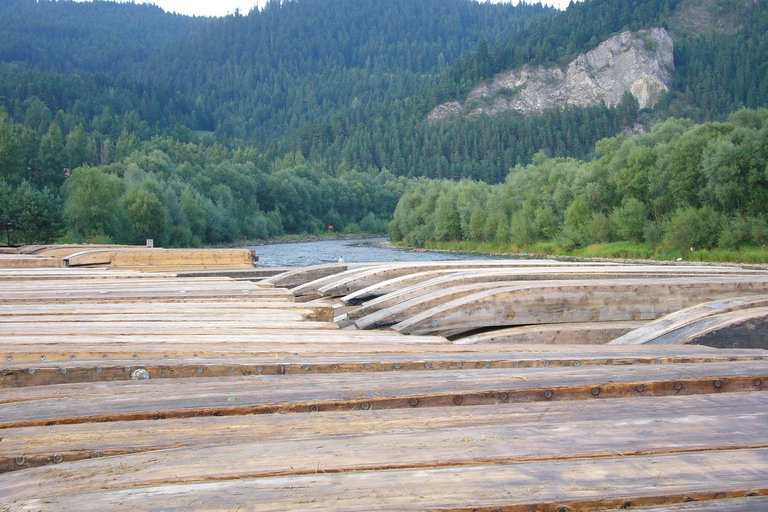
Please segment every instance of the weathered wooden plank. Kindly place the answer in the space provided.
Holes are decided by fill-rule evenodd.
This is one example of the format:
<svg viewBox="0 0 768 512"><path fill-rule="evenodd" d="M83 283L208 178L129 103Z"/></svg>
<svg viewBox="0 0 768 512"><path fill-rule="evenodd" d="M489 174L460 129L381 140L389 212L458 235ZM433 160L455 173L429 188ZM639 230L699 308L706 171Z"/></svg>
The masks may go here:
<svg viewBox="0 0 768 512"><path fill-rule="evenodd" d="M747 496L739 498L729 498L723 499L716 497L699 501L693 501L655 506L637 508L632 506L632 510L636 512L755 512L768 510L768 496ZM606 512L618 512L623 509L614 509Z"/></svg>
<svg viewBox="0 0 768 512"><path fill-rule="evenodd" d="M638 321L640 322L589 322L548 324L497 329L492 331L458 338L452 341L457 344L489 343L510 344L585 344L602 345L618 337L641 327L648 322Z"/></svg>
<svg viewBox="0 0 768 512"><path fill-rule="evenodd" d="M137 250L146 249L146 246L138 245L93 244L56 244L54 245L25 245L19 249L20 254L40 255L57 257L62 258L77 253L90 250L121 250L126 249Z"/></svg>
<svg viewBox="0 0 768 512"><path fill-rule="evenodd" d="M160 416L170 418L204 415L233 415L284 412L308 412L330 410L379 409L446 406L462 407L490 403L570 400L589 400L624 396L697 394L763 390L768 378L768 361L751 361L738 364L722 363L566 368L530 368L453 371L411 371L406 383L395 372L253 376L218 379L148 380L136 382L108 382L28 387L7 389L0 398L0 428L43 425L47 424L150 419Z"/></svg>
<svg viewBox="0 0 768 512"><path fill-rule="evenodd" d="M299 267L292 269L288 269L281 273L265 280L279 287L293 288L321 278L342 273L350 269L347 264L336 264L325 264L303 267ZM355 264L356 267L360 264Z"/></svg>
<svg viewBox="0 0 768 512"><path fill-rule="evenodd" d="M678 330L692 323L714 315L745 309L768 307L768 296L758 295L757 296L739 297L700 304L674 312L616 339L611 344L625 345L636 344L644 344Z"/></svg>
<svg viewBox="0 0 768 512"><path fill-rule="evenodd" d="M481 260L475 261L466 260L462 261L445 261L393 263L371 267L365 271L354 274L340 275L337 279L319 286L317 282L307 284L308 287L313 285L323 296L332 297L341 297L382 282L405 275L432 270L451 269L461 270L467 268L474 269L489 268L504 268L557 267L584 266L582 263L561 262L550 260ZM595 266L612 266L612 263L596 263Z"/></svg>
<svg viewBox="0 0 768 512"><path fill-rule="evenodd" d="M10 501L7 510L126 510L130 509L263 511L278 510L374 510L445 510L460 511L501 509L514 512L536 510L564 510L582 512L600 509L675 503L705 499L742 497L750 493L765 495L768 489L764 476L768 470L768 449L744 449L625 457L593 458L559 461L535 461L522 463L350 472L323 474L321 468L311 475L197 481L137 488L98 490L68 495L47 496L44 488L39 490L41 497ZM268 454L280 458L280 452Z"/></svg>
<svg viewBox="0 0 768 512"><path fill-rule="evenodd" d="M666 354L652 353L626 353L610 355L603 353L548 353L492 352L488 349L476 352L434 352L414 351L413 345L396 352L390 343L390 354L386 350L352 353L315 346L312 350L300 344L294 353L276 352L267 356L262 353L253 354L253 346L242 348L238 354L223 345L213 345L206 350L199 346L188 348L181 357L163 343L158 347L166 351L162 356L149 357L136 346L129 346L119 350L104 346L101 354L89 354L99 359L84 359L75 354L56 359L39 351L15 352L12 360L0 364L0 388L85 382L92 382L146 378L154 379L228 377L248 375L289 375L385 372L402 372L426 370L465 370L491 368L533 368L583 366L636 365L768 360L768 353L745 351L670 351ZM125 351L135 351L131 357L126 357Z"/></svg>
<svg viewBox="0 0 768 512"><path fill-rule="evenodd" d="M58 320L54 323L28 322L4 322L0 323L4 336L27 335L45 335L66 336L70 334L107 335L120 335L124 336L149 334L162 337L167 334L174 335L203 335L208 334L223 335L240 333L244 334L261 329L280 329L288 332L292 330L313 330L318 331L337 330L338 326L334 323L309 321L299 317L292 320L276 318L272 320L262 319L255 319L248 321L226 321L222 320L198 321L181 320L173 322L153 321L129 321L107 322L68 321Z"/></svg>
<svg viewBox="0 0 768 512"><path fill-rule="evenodd" d="M3 292L5 294L17 292L55 291L63 289L104 290L176 289L183 288L203 290L208 289L247 289L251 290L274 289L270 284L265 285L248 281L239 281L227 278L207 277L196 278L160 277L153 279L148 279L138 276L109 278L110 274L107 271L107 277L99 280L75 278L49 281L20 279Z"/></svg>
<svg viewBox="0 0 768 512"><path fill-rule="evenodd" d="M354 319L354 326L359 329L372 329L392 326L431 309L474 294L484 290L504 289L509 290L537 290L548 287L560 285L561 281L542 281L535 285L507 281L503 282L484 282L439 289L423 295L419 292L410 299L400 300L403 296L410 295L408 289L401 293L389 294L364 304L361 308L348 312L348 317Z"/></svg>
<svg viewBox="0 0 768 512"><path fill-rule="evenodd" d="M320 334L299 330L291 331L288 336L284 330L260 330L249 335L159 336L17 336L4 338L0 350L0 362L7 363L101 359L148 359L168 357L251 357L269 355L275 364L290 362L280 359L283 354L301 356L301 365L313 363L307 358L346 355L367 359L358 363L370 363L375 369L379 361L404 366L415 361L429 362L446 361L451 363L477 361L474 355L486 354L480 359L490 367L525 366L527 360L536 359L548 364L631 364L736 360L768 360L767 351L747 350L720 350L695 346L600 346L599 350L583 345L536 345L516 346L514 351L499 351L499 346L483 344L455 345L438 336L404 336L378 331L326 331Z"/></svg>
<svg viewBox="0 0 768 512"><path fill-rule="evenodd" d="M188 320L203 321L221 320L230 321L278 320L285 319L290 321L307 320L328 322L333 321L333 308L287 302L250 303L246 302L226 302L222 304L214 303L125 303L111 305L75 304L63 304L59 307L53 308L47 305L28 305L17 307L0 305L0 322L51 322L60 321L83 322L154 321L171 322ZM258 307L245 307L249 304L253 304ZM141 309L135 306L148 306ZM167 306L184 306L174 308Z"/></svg>
<svg viewBox="0 0 768 512"><path fill-rule="evenodd" d="M352 305L359 304L390 293L401 293L408 287L409 293L403 295L401 300L443 289L475 283L501 281L560 280L578 279L647 278L698 276L702 277L722 275L765 275L764 271L746 270L730 267L639 265L599 266L512 268L493 269L466 267L420 272L381 282L362 289L340 298L342 303ZM377 310L371 307L370 312Z"/></svg>
<svg viewBox="0 0 768 512"><path fill-rule="evenodd" d="M559 285L548 285L540 289L515 287L487 290L445 303L404 320L393 327L396 331L411 334L426 334L450 330L469 330L481 327L592 321L621 321L652 320L691 305L713 300L768 293L768 276L659 279L650 281L640 279L612 280L596 280L576 284L566 281Z"/></svg>
<svg viewBox="0 0 768 512"><path fill-rule="evenodd" d="M213 268L218 265L230 266L239 265L246 267L252 266L255 258L255 251L247 249L176 249L142 248L140 249L105 249L87 250L64 257L65 264L70 267L85 266L110 266L111 268L165 266L205 266Z"/></svg>
<svg viewBox="0 0 768 512"><path fill-rule="evenodd" d="M168 278L175 277L176 273L160 273L156 272L150 273L126 270L88 269L66 268L40 268L18 269L6 269L0 268L0 281L23 281L27 282L35 280L55 281L65 279L114 279L122 277L143 278Z"/></svg>
<svg viewBox="0 0 768 512"><path fill-rule="evenodd" d="M248 437L236 442L211 439L193 446L176 444L171 450L109 457L91 460L80 451L80 463L63 465L64 454L49 452L49 468L0 476L0 484L13 500L38 497L42 487L47 495L64 495L103 489L115 489L218 479L252 478L279 475L297 475L330 472L509 463L539 460L558 460L591 457L614 457L618 454L638 455L746 448L765 448L768 440L763 434L768 415L767 409L730 408L731 415L725 416L713 408L673 410L662 400L635 399L636 415L625 417L624 422L637 428L617 428L617 424L594 415L607 409L584 407L594 414L586 418L583 411L556 423L545 413L536 420L522 421L509 415L507 408L499 408L506 421L464 423L460 429L452 425L438 426L432 418L424 418L432 427L393 432L384 425L367 423L363 432L352 432L347 428L318 437L299 433L272 440L268 430L263 438ZM6 467L13 468L17 458L30 456L19 451L16 457L3 459ZM340 424L345 422L349 414L333 414ZM174 420L165 420L167 429L173 428ZM227 465L206 463L211 461L227 461ZM71 447L65 446L65 453L71 453ZM269 457L274 453L281 453L281 457ZM61 462L52 465L54 457ZM445 414L438 409L434 415Z"/></svg>
<svg viewBox="0 0 768 512"><path fill-rule="evenodd" d="M239 310L231 311L221 307L217 310L192 312L187 311L142 313L134 312L128 314L115 312L104 311L97 314L88 314L80 313L68 314L6 315L0 314L0 325L4 325L12 329L20 329L21 324L36 324L54 322L63 322L62 329L56 332L63 334L69 331L74 324L81 325L86 329L90 323L102 324L109 323L118 326L125 323L130 326L143 323L147 329L152 329L155 323L175 323L180 322L206 324L211 325L215 322L252 324L260 322L274 323L279 321L296 322L313 319L315 315L314 311L309 308L292 310L270 309ZM34 334L35 326L30 326L33 330L29 332L15 332L19 334ZM15 334L11 331L3 332L3 335Z"/></svg>
<svg viewBox="0 0 768 512"><path fill-rule="evenodd" d="M0 447L0 472L53 464L55 455L61 455L61 462L178 448L229 445L260 442L285 442L284 458L293 450L293 441L346 437L355 435L376 436L396 433L423 440L422 445L435 449L451 449L445 457L455 457L466 448L470 457L465 463L478 463L483 456L477 453L477 445L491 439L511 449L510 458L540 457L567 458L568 443L578 443L582 448L600 443L611 448L611 455L668 450L676 451L697 446L704 448L750 446L767 442L762 429L768 409L768 393L741 393L734 394L623 398L581 402L550 402L480 405L457 415L455 408L427 408L334 412L306 415L213 416L190 418L62 425L3 429ZM466 433L455 446L445 443L441 432ZM504 438L477 434L497 429L506 429ZM420 464L436 460L428 455L413 463ZM490 447L485 458L495 455L495 447ZM574 448L570 454L583 456L584 452ZM415 442L401 452L420 447ZM378 454L363 461L372 464ZM323 470L328 471L332 466L323 463ZM256 456L263 463L272 462Z"/></svg>
<svg viewBox="0 0 768 512"><path fill-rule="evenodd" d="M250 301L291 301L292 297L288 290L263 288L251 289L244 287L239 289L233 288L187 289L182 285L175 289L117 290L78 290L68 291L64 290L29 292L11 292L0 294L0 304L9 304L72 303L127 303L140 301L173 302L224 302L231 301L235 302Z"/></svg>
<svg viewBox="0 0 768 512"><path fill-rule="evenodd" d="M19 269L42 268L63 268L64 264L61 258L38 256L32 256L12 255L0 254L0 269Z"/></svg>

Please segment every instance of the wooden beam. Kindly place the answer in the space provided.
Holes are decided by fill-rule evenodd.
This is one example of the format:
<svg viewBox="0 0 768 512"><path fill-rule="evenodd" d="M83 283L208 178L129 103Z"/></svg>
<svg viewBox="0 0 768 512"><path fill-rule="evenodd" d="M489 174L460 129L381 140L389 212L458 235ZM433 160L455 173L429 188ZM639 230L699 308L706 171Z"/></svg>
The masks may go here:
<svg viewBox="0 0 768 512"><path fill-rule="evenodd" d="M128 509L151 510L161 504L164 510L238 510L245 511L320 510L357 511L361 509L414 511L427 510L460 511L501 509L514 512L541 510L584 512L612 508L622 508L768 494L767 480L755 478L768 472L768 449L729 450L651 455L602 457L485 465L327 473L317 466L315 473L305 475L181 480L177 484L133 487L128 481L112 483L113 489L94 488L73 494L47 493L43 484L34 497L10 497L10 510L103 510ZM49 468L27 470L31 478ZM5 474L2 479L17 479L20 472ZM264 455L280 459L280 451ZM216 462L208 459L200 462L204 467ZM142 472L131 472L140 479Z"/></svg>

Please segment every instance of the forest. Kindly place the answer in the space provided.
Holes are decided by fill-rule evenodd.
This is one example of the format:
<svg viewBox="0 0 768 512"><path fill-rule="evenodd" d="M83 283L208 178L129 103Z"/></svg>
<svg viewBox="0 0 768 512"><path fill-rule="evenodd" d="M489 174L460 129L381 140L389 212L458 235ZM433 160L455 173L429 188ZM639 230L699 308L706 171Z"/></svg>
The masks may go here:
<svg viewBox="0 0 768 512"><path fill-rule="evenodd" d="M666 257L689 257L691 252L718 248L727 250L764 246L768 240L768 109L744 110L733 113L726 122L710 122L697 125L688 120L671 118L655 125L650 132L629 137L621 135L601 140L595 146L596 159L587 161L570 158L548 158L542 153L535 156L531 165L513 167L502 184L492 185L477 181L423 180L405 194L397 206L390 229L392 240L423 247L433 242L456 242L467 240L479 244L488 243L514 251L529 249L568 252L588 245L624 242L647 246L649 254L660 254Z"/></svg>
<svg viewBox="0 0 768 512"><path fill-rule="evenodd" d="M729 123L734 113L768 107L768 0L744 3L734 0L639 0L630 4L613 0L585 0L560 11L537 4L494 4L464 0L272 0L263 8L219 18L183 17L146 4L60 0L6 0L0 4L0 229L0 244L60 241L109 241L134 244L153 237L158 245L192 246L323 231L328 223L346 233L385 232L401 197L425 192L423 179L448 180L439 187L470 186L493 190L532 165L565 161L593 167L606 160L606 142L637 132L656 133L652 126L666 122ZM426 114L438 103L463 97L473 86L503 70L523 64L561 65L622 30L665 26L675 37L675 81L654 110L641 110L629 93L619 105L555 108L530 117L514 113L425 123ZM648 215L659 227L670 211ZM743 211L742 218L759 218L760 214ZM588 243L573 235L574 245ZM552 206L553 216L565 214Z"/></svg>

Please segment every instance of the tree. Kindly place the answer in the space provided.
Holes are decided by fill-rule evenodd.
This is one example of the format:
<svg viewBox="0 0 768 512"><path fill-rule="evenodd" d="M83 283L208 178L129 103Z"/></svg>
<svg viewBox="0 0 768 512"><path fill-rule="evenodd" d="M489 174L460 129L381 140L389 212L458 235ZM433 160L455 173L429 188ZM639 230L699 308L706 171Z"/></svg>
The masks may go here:
<svg viewBox="0 0 768 512"><path fill-rule="evenodd" d="M166 239L167 209L160 195L157 184L147 180L146 182L130 187L126 192L123 198L123 202L130 226L130 243L141 244L147 239L152 239L161 244L165 244Z"/></svg>
<svg viewBox="0 0 768 512"><path fill-rule="evenodd" d="M123 225L125 213L122 207L122 203L119 199L123 191L123 183L118 177L107 173L98 167L85 166L74 170L64 185L64 218L70 232L77 240L89 240L96 237L108 237L117 242L126 239L123 235Z"/></svg>

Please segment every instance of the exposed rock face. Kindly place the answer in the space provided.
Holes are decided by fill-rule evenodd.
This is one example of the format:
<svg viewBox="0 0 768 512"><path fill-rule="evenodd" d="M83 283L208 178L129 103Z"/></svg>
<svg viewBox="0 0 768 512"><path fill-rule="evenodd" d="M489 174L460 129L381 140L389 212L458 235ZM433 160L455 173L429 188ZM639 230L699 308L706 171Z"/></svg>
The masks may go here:
<svg viewBox="0 0 768 512"><path fill-rule="evenodd" d="M569 105L586 106L599 104L602 100L608 106L619 103L624 93L629 90L638 101L641 108L652 107L657 103L661 92L667 90L672 78L674 67L672 39L663 27L633 33L628 31L606 40L593 50L576 58L564 69L527 66L499 74L490 82L479 86L472 90L463 104L457 101L439 105L428 116L428 120L439 120L457 113L494 115L511 109L526 114L536 113L551 107Z"/></svg>

